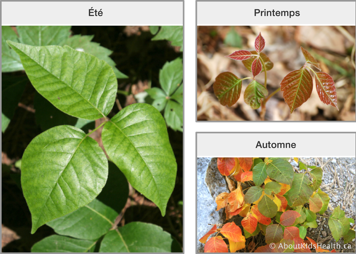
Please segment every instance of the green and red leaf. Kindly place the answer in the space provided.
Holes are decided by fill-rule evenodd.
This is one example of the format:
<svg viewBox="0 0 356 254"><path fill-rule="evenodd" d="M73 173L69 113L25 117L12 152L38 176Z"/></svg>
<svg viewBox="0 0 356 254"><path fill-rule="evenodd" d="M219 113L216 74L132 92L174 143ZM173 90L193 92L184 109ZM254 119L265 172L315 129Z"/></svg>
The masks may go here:
<svg viewBox="0 0 356 254"><path fill-rule="evenodd" d="M204 252L219 253L221 253L228 252L228 248L224 240L219 236L218 237L214 237L210 238L208 242L205 244L204 248Z"/></svg>
<svg viewBox="0 0 356 254"><path fill-rule="evenodd" d="M302 52L305 58L307 63L308 63L320 70L321 70L321 66L320 65L312 55L302 47L301 48Z"/></svg>
<svg viewBox="0 0 356 254"><path fill-rule="evenodd" d="M259 209L258 211L258 207L259 206L255 205L251 208L251 212L257 217L258 222L262 224L267 226L268 225L271 223L271 218L269 218L260 213Z"/></svg>
<svg viewBox="0 0 356 254"><path fill-rule="evenodd" d="M298 212L292 210L288 210L283 213L280 218L280 223L284 226L290 226L294 224L296 219L301 216Z"/></svg>
<svg viewBox="0 0 356 254"><path fill-rule="evenodd" d="M257 52L261 52L264 49L265 45L265 41L260 32L259 35L256 37L255 42L255 48Z"/></svg>
<svg viewBox="0 0 356 254"><path fill-rule="evenodd" d="M260 84L255 80L253 80L247 87L244 93L244 100L246 104L251 105L249 106L253 109L258 109L261 105L261 99L265 98L268 94L268 90L263 86Z"/></svg>
<svg viewBox="0 0 356 254"><path fill-rule="evenodd" d="M284 235L283 236L283 231L282 227L278 224L273 224L268 226L267 226L265 239L267 244L273 243L277 243L281 241L282 240Z"/></svg>
<svg viewBox="0 0 356 254"><path fill-rule="evenodd" d="M204 244L205 244L210 235L216 232L217 232L217 225L214 225L203 237L199 239L200 242Z"/></svg>
<svg viewBox="0 0 356 254"><path fill-rule="evenodd" d="M254 77L258 75L262 70L262 64L259 58L256 58L252 63L251 68L253 76Z"/></svg>
<svg viewBox="0 0 356 254"><path fill-rule="evenodd" d="M286 227L284 230L284 239L291 240L292 240L297 237L301 237L299 235L299 228L298 228L294 226L289 226L291 227Z"/></svg>
<svg viewBox="0 0 356 254"><path fill-rule="evenodd" d="M333 106L334 107L338 110L339 110L337 106L337 100L336 89L332 77L326 73L322 72L317 72L315 77L316 85L316 89L320 99L324 104Z"/></svg>
<svg viewBox="0 0 356 254"><path fill-rule="evenodd" d="M314 196L309 198L309 206L311 211L315 213L319 212L321 209L323 205L322 201L318 196L314 195Z"/></svg>
<svg viewBox="0 0 356 254"><path fill-rule="evenodd" d="M245 60L250 58L251 56L252 58L252 53L250 51L244 50L240 50L236 51L229 55L228 57L234 60Z"/></svg>
<svg viewBox="0 0 356 254"><path fill-rule="evenodd" d="M242 80L237 77L237 76L230 72L224 72L222 73L221 73L217 76L213 86L214 92L217 97L222 105L225 106L230 106L230 107L236 103L240 96L242 84Z"/></svg>
<svg viewBox="0 0 356 254"><path fill-rule="evenodd" d="M258 59L258 53L255 51L251 51L251 52L253 56L250 58L242 61L245 67L251 72L252 72L251 67L253 62L257 57ZM264 62L266 67L267 72L268 71L272 69L274 65L271 61L267 56L267 55L262 52L260 52L260 59L261 57ZM262 73L264 70L264 68L262 64Z"/></svg>
<svg viewBox="0 0 356 254"><path fill-rule="evenodd" d="M258 221L256 217L251 213L248 213L246 217L241 221L241 224L245 230L251 234L256 230Z"/></svg>

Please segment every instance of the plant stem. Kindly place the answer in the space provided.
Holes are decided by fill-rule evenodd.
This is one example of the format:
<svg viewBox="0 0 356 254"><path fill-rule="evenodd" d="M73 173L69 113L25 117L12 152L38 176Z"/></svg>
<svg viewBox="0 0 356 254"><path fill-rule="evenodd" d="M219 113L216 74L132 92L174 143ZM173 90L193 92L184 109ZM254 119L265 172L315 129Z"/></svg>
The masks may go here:
<svg viewBox="0 0 356 254"><path fill-rule="evenodd" d="M261 56L260 59L263 65L265 76L264 87L267 88L267 72L265 63L262 58Z"/></svg>
<svg viewBox="0 0 356 254"><path fill-rule="evenodd" d="M250 79L254 79L251 77L246 77L242 79L241 78L241 82L243 80Z"/></svg>
<svg viewBox="0 0 356 254"><path fill-rule="evenodd" d="M88 136L97 130L101 127L107 122L108 122L107 118L105 121L93 130L86 135L87 136Z"/></svg>
<svg viewBox="0 0 356 254"><path fill-rule="evenodd" d="M265 99L265 103L273 96L281 90L280 86L278 89L277 89L273 92Z"/></svg>
<svg viewBox="0 0 356 254"><path fill-rule="evenodd" d="M260 117L263 122L265 119L266 108L266 104L267 100L265 99L263 99L261 104L261 108ZM267 72L265 63L262 58L261 56L260 59L263 65L265 76L264 87L267 88Z"/></svg>

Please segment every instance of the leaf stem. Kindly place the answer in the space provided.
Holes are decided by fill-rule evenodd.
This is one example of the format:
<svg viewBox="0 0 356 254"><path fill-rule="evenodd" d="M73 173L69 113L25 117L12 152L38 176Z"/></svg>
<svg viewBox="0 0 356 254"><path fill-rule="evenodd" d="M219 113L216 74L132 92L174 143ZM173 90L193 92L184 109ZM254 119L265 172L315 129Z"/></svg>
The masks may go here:
<svg viewBox="0 0 356 254"><path fill-rule="evenodd" d="M242 80L253 79L252 77L246 77L242 79L241 78L241 82Z"/></svg>
<svg viewBox="0 0 356 254"><path fill-rule="evenodd" d="M265 76L264 87L267 88L267 72L265 63L263 59L262 58L261 56L260 59L263 65Z"/></svg>
<svg viewBox="0 0 356 254"><path fill-rule="evenodd" d="M97 130L101 127L107 122L110 120L106 119L104 119L106 120L97 127L86 135L87 136L88 136Z"/></svg>
<svg viewBox="0 0 356 254"><path fill-rule="evenodd" d="M265 99L265 103L273 96L281 90L280 86L278 89L277 89L273 92Z"/></svg>

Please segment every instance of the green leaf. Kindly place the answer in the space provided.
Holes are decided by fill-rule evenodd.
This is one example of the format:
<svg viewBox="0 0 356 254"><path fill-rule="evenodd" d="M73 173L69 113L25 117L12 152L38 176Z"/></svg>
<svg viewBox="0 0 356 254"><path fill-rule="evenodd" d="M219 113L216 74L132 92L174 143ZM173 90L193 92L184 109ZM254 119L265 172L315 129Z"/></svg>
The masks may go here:
<svg viewBox="0 0 356 254"><path fill-rule="evenodd" d="M322 207L320 211L319 210L319 214L321 214L321 215L327 210L330 199L330 197L324 192L320 190L322 189L319 189L317 193L316 192L315 196L320 198L322 201Z"/></svg>
<svg viewBox="0 0 356 254"><path fill-rule="evenodd" d="M171 41L172 46L180 46L180 50L182 53L183 49L183 26L161 26L161 28L157 34L152 38L153 41L160 40L167 40Z"/></svg>
<svg viewBox="0 0 356 254"><path fill-rule="evenodd" d="M308 209L304 209L306 216L306 220L309 222L315 221L316 219L316 214Z"/></svg>
<svg viewBox="0 0 356 254"><path fill-rule="evenodd" d="M180 105L183 105L183 85L182 83L176 91L175 91L171 97L171 99L173 99L177 101Z"/></svg>
<svg viewBox="0 0 356 254"><path fill-rule="evenodd" d="M159 26L150 26L149 28L151 33L154 35L158 32L159 28Z"/></svg>
<svg viewBox="0 0 356 254"><path fill-rule="evenodd" d="M277 206L268 196L264 195L260 202L258 204L258 209L261 213L263 215L270 218L273 218L276 214L278 210L278 208Z"/></svg>
<svg viewBox="0 0 356 254"><path fill-rule="evenodd" d="M355 237L355 231L350 229L349 229L348 233L345 235L344 236L344 243L346 244L352 241Z"/></svg>
<svg viewBox="0 0 356 254"><path fill-rule="evenodd" d="M108 122L104 126L102 133L102 140L106 151L110 158L119 168L123 172L127 179L134 188L156 204L160 209L164 217L168 200L173 190L175 184L177 165L169 140L166 125L160 113L153 107L147 104L132 104L122 110Z"/></svg>
<svg viewBox="0 0 356 254"><path fill-rule="evenodd" d="M260 101L268 95L268 90L263 86L256 81L254 79L247 87L244 93L244 100L246 104L251 105L249 106L253 109L257 109L261 106Z"/></svg>
<svg viewBox="0 0 356 254"><path fill-rule="evenodd" d="M14 115L17 108L22 95L28 81L27 77L23 76L10 76L2 74L2 132L6 132L5 131Z"/></svg>
<svg viewBox="0 0 356 254"><path fill-rule="evenodd" d="M317 222L316 221L316 220L312 221L307 221L302 225L306 228L309 228L307 227L313 228L317 228L318 226Z"/></svg>
<svg viewBox="0 0 356 254"><path fill-rule="evenodd" d="M285 160L281 158L273 158L272 161L267 166L266 170L269 177L281 183L284 183L290 185L292 184L294 173L293 168L290 163Z"/></svg>
<svg viewBox="0 0 356 254"><path fill-rule="evenodd" d="M13 50L7 45L6 41L9 40L16 42L19 42L18 38L16 34L12 28L8 26L2 26L2 71L3 73L8 72L12 72L22 70L24 69L22 64L20 58L17 53Z"/></svg>
<svg viewBox="0 0 356 254"><path fill-rule="evenodd" d="M65 40L70 36L70 32L71 26L17 26L17 31L19 35L19 40L21 43L33 46L39 46L58 45L60 46L64 44Z"/></svg>
<svg viewBox="0 0 356 254"><path fill-rule="evenodd" d="M276 194L280 192L281 188L281 185L279 183L275 182L269 182L265 185L264 190L267 195L271 195L272 193L272 192Z"/></svg>
<svg viewBox="0 0 356 254"><path fill-rule="evenodd" d="M306 174L299 173L295 173L291 187L291 188L285 195L286 199L287 197L288 203L289 205L294 207L295 206L303 205L308 202L309 198L313 194L313 190L310 186L310 181L307 176Z"/></svg>
<svg viewBox="0 0 356 254"><path fill-rule="evenodd" d="M129 188L127 180L123 173L119 170L115 164L109 161L109 174L107 182L101 193L98 195L97 199L116 211L116 212L120 213L126 204L129 192Z"/></svg>
<svg viewBox="0 0 356 254"><path fill-rule="evenodd" d="M79 51L83 51L96 57L99 59L104 61L110 65L113 69L115 74L118 79L122 79L127 78L127 76L119 71L116 67L115 68L116 64L110 57L110 55L114 52L104 47L100 46L100 44L95 42L91 42L94 36L88 36L74 35L66 40L64 44L69 46Z"/></svg>
<svg viewBox="0 0 356 254"><path fill-rule="evenodd" d="M323 173L322 169L319 167L318 167L314 169L309 172L313 179L312 186L312 187L314 191L318 189L321 186Z"/></svg>
<svg viewBox="0 0 356 254"><path fill-rule="evenodd" d="M267 174L266 169L267 165L263 162L259 162L256 166L253 167L253 180L256 186L260 186L265 180L267 178Z"/></svg>
<svg viewBox="0 0 356 254"><path fill-rule="evenodd" d="M354 224L355 222L353 218L348 218L350 223ZM16 164L15 165L16 167Z"/></svg>
<svg viewBox="0 0 356 254"><path fill-rule="evenodd" d="M164 116L166 120L168 126L172 128L174 130L178 130L182 132L183 132L183 107L179 104L178 103L171 100L170 99L167 103L164 113Z"/></svg>
<svg viewBox="0 0 356 254"><path fill-rule="evenodd" d="M251 234L243 228L244 232L245 239L246 238L247 238L258 235L258 234L260 231L260 227L257 226L255 231Z"/></svg>
<svg viewBox="0 0 356 254"><path fill-rule="evenodd" d="M27 74L32 84L38 92L60 110L72 116L89 120L94 120L106 116L111 110L115 101L117 86L117 80L111 67L106 63L91 55L74 50L67 46L62 47L56 46L35 47L8 41L8 44L19 54Z"/></svg>
<svg viewBox="0 0 356 254"><path fill-rule="evenodd" d="M342 236L346 236L348 233L350 228L350 224L349 220L345 217L345 212L341 210L339 206L336 208L335 208L330 218L329 219L328 224L331 231L333 238L334 236L335 241L338 241Z"/></svg>
<svg viewBox="0 0 356 254"><path fill-rule="evenodd" d="M166 62L162 69L160 70L159 74L159 78L160 84L162 88L165 92L167 96L171 96L175 90L179 87L182 82L183 78L183 66L181 58L178 58L173 61L169 62Z"/></svg>
<svg viewBox="0 0 356 254"><path fill-rule="evenodd" d="M155 87L153 88L147 89L145 90L152 99L159 99L164 98L164 100L167 96L163 90L159 88Z"/></svg>
<svg viewBox="0 0 356 254"><path fill-rule="evenodd" d="M115 218L119 215L114 210L102 203L96 199L95 199L90 203L69 214L51 221L46 224L53 228L56 233L63 235L70 236L76 238L90 240L96 240L108 232L113 225Z"/></svg>
<svg viewBox="0 0 356 254"><path fill-rule="evenodd" d="M299 169L302 170L307 170L307 167L303 162L299 161Z"/></svg>
<svg viewBox="0 0 356 254"><path fill-rule="evenodd" d="M123 227L113 230L106 234L100 245L100 252L111 252L115 253L124 252L171 252L171 247L173 239L170 234L164 231L161 227L151 224L139 222L131 222Z"/></svg>
<svg viewBox="0 0 356 254"><path fill-rule="evenodd" d="M302 224L306 219L306 215L304 211L306 209L301 205L299 206L297 206L294 210L298 212L301 216L296 219L295 223L298 224Z"/></svg>
<svg viewBox="0 0 356 254"><path fill-rule="evenodd" d="M283 231L282 227L278 224L271 224L273 225L268 225L266 231L266 237L265 237L267 245L268 244L273 243L277 243L281 241L283 238Z"/></svg>
<svg viewBox="0 0 356 254"><path fill-rule="evenodd" d="M69 237L68 237L57 235L54 235L47 237L36 243L35 243L31 249L31 252L86 252L93 252L95 247L95 241L74 239Z"/></svg>
<svg viewBox="0 0 356 254"><path fill-rule="evenodd" d="M277 212L276 216L275 217L276 222L280 223L280 218L283 213L284 212Z"/></svg>
<svg viewBox="0 0 356 254"><path fill-rule="evenodd" d="M54 106L41 95L37 93L36 92L34 100L35 116L36 124L40 126L43 131L47 130L55 126L62 125L69 125L73 126L77 123L78 119L62 112Z"/></svg>
<svg viewBox="0 0 356 254"><path fill-rule="evenodd" d="M341 207L339 206L337 207L336 207L332 213L331 218L337 219L341 219L341 218L345 217L345 212L339 208Z"/></svg>
<svg viewBox="0 0 356 254"><path fill-rule="evenodd" d="M246 193L244 198L246 203L250 203L251 204L256 201L261 197L263 190L261 187L257 186L253 186L249 188L249 189Z"/></svg>
<svg viewBox="0 0 356 254"><path fill-rule="evenodd" d="M219 100L220 104L231 107L232 106L236 103L240 96L242 85L242 80L237 77L237 76L230 72L222 72L217 76L215 81L213 85L214 93L217 97Z"/></svg>
<svg viewBox="0 0 356 254"><path fill-rule="evenodd" d="M157 110L161 112L166 106L168 101L166 98L160 98L162 99L157 99L152 102L152 106L154 106Z"/></svg>
<svg viewBox="0 0 356 254"><path fill-rule="evenodd" d="M89 130L94 130L95 128L95 121L91 120L88 120L79 118L74 126L75 127L81 129L85 132L89 132Z"/></svg>
<svg viewBox="0 0 356 254"><path fill-rule="evenodd" d="M22 158L21 181L23 192L32 216L32 234L42 225L52 220L66 215L91 202L101 191L105 184L108 174L108 163L105 154L96 141L88 136L81 130L71 126L67 126L63 125L49 129L48 131L42 133L33 139L26 149Z"/></svg>
<svg viewBox="0 0 356 254"><path fill-rule="evenodd" d="M224 40L224 43L227 45L231 45L229 46L241 48L242 46L242 39L240 35L236 32L234 26L230 27L230 30L227 34Z"/></svg>
<svg viewBox="0 0 356 254"><path fill-rule="evenodd" d="M301 239L304 239L305 238L307 233L307 229L306 228L302 226L298 226L299 230L299 235Z"/></svg>

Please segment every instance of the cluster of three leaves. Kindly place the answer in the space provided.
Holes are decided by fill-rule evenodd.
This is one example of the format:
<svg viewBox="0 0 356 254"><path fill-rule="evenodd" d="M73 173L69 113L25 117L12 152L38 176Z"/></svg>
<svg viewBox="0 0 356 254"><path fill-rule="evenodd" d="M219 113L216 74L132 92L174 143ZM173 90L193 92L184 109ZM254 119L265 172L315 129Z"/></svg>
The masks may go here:
<svg viewBox="0 0 356 254"><path fill-rule="evenodd" d="M74 211L90 202L100 193L106 182L108 175L108 161L103 151L93 139L79 129L71 126L57 126L37 136L28 146L23 156L21 181L25 197L32 215L32 232L36 231L38 227L54 219ZM13 42L7 42L20 57L22 63L31 82L38 92L59 109L70 115L84 119L93 120L105 117L111 110L115 100L117 89L117 81L113 69L106 63L91 55L74 50L66 46L62 47L58 46L34 47ZM169 142L166 126L161 114L152 106L145 104L135 104L125 108L111 119L106 121L102 134L103 144L110 159L119 167L133 187L150 199L160 208L162 215L165 214L167 202L174 188L177 166L173 152Z"/></svg>

